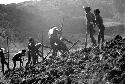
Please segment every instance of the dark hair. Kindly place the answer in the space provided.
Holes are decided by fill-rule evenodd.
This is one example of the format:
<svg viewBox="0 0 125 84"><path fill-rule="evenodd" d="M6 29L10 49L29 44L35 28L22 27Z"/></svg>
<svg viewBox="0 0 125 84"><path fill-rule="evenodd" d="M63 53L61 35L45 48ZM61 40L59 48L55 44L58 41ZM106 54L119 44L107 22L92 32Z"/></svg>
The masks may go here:
<svg viewBox="0 0 125 84"><path fill-rule="evenodd" d="M34 41L34 39L33 38L29 38L29 42Z"/></svg>
<svg viewBox="0 0 125 84"><path fill-rule="evenodd" d="M90 11L92 9L89 7L85 7L85 9L84 7L85 11Z"/></svg>
<svg viewBox="0 0 125 84"><path fill-rule="evenodd" d="M122 36L118 35L116 35L115 38L115 40L122 40Z"/></svg>
<svg viewBox="0 0 125 84"><path fill-rule="evenodd" d="M95 9L94 12L94 13L99 14L100 12L100 10L99 9Z"/></svg>
<svg viewBox="0 0 125 84"><path fill-rule="evenodd" d="M22 49L22 52L26 52L25 48L23 51Z"/></svg>

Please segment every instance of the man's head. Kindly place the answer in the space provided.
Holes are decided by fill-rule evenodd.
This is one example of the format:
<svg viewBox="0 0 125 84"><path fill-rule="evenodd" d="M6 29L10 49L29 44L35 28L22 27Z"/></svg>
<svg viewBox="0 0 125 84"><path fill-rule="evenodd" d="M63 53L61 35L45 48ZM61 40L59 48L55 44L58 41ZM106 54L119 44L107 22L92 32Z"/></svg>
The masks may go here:
<svg viewBox="0 0 125 84"><path fill-rule="evenodd" d="M35 40L32 38L30 38L29 41L31 43L35 43Z"/></svg>
<svg viewBox="0 0 125 84"><path fill-rule="evenodd" d="M22 53L25 53L26 52L25 48L23 51L22 49Z"/></svg>
<svg viewBox="0 0 125 84"><path fill-rule="evenodd" d="M5 49L4 48L0 48L0 52L3 51L1 52L5 52Z"/></svg>
<svg viewBox="0 0 125 84"><path fill-rule="evenodd" d="M21 53L23 57L25 55L26 51L24 48Z"/></svg>
<svg viewBox="0 0 125 84"><path fill-rule="evenodd" d="M30 37L29 40L29 42L32 42L34 39Z"/></svg>
<svg viewBox="0 0 125 84"><path fill-rule="evenodd" d="M95 15L97 15L101 12L100 11L99 9L95 9L94 12Z"/></svg>
<svg viewBox="0 0 125 84"><path fill-rule="evenodd" d="M43 45L40 43L38 43L34 46L38 49Z"/></svg>
<svg viewBox="0 0 125 84"><path fill-rule="evenodd" d="M53 27L56 32L57 30L58 34L61 34L62 30L60 27Z"/></svg>
<svg viewBox="0 0 125 84"><path fill-rule="evenodd" d="M86 13L90 12L92 10L90 9L92 8L88 7L83 8L85 9Z"/></svg>
<svg viewBox="0 0 125 84"><path fill-rule="evenodd" d="M123 39L122 36L118 35L116 35L114 39L115 40L119 41Z"/></svg>

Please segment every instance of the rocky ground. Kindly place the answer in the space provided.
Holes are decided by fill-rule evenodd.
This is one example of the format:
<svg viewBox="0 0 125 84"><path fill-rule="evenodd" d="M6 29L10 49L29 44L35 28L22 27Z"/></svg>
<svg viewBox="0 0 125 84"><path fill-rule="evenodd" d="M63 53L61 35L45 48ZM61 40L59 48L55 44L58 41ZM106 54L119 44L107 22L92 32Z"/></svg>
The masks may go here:
<svg viewBox="0 0 125 84"><path fill-rule="evenodd" d="M32 66L25 68L24 67L18 68L14 71L7 72L6 75L2 76L1 79L1 83L4 84L124 84L125 82L125 78L124 80L125 74L125 67L124 69L125 63L125 39L122 38L118 36L109 41L105 42L104 47L103 45L102 49L98 49L98 47L88 47L86 50L84 49L73 51L72 51L70 55L65 55L61 57L64 57L63 60L57 57L57 58L53 60L51 59L47 59L45 62L39 63L35 66Z"/></svg>

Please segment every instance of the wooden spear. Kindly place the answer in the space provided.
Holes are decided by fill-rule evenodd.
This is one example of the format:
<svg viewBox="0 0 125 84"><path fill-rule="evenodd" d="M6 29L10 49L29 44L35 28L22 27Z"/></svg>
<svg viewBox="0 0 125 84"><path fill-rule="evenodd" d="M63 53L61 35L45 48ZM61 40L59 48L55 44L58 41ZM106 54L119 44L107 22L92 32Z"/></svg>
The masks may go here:
<svg viewBox="0 0 125 84"><path fill-rule="evenodd" d="M43 56L43 30L42 32L42 58Z"/></svg>
<svg viewBox="0 0 125 84"><path fill-rule="evenodd" d="M7 43L8 55L8 66L9 64L9 38L7 36Z"/></svg>

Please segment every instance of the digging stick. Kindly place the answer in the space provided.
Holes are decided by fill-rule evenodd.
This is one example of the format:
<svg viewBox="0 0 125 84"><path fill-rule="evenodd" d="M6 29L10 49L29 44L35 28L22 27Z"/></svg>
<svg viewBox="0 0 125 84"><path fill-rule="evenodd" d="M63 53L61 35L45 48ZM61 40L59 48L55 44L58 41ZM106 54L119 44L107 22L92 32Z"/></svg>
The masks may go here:
<svg viewBox="0 0 125 84"><path fill-rule="evenodd" d="M85 42L85 50L87 47L87 29L86 27L86 31Z"/></svg>
<svg viewBox="0 0 125 84"><path fill-rule="evenodd" d="M78 40L74 43L73 44L68 50L70 50L80 41ZM61 55L65 55L67 53L65 52Z"/></svg>
<svg viewBox="0 0 125 84"><path fill-rule="evenodd" d="M42 32L42 46L43 44L43 30ZM42 58L43 56L43 45L42 47Z"/></svg>
<svg viewBox="0 0 125 84"><path fill-rule="evenodd" d="M7 43L8 55L8 66L9 64L9 38L7 36Z"/></svg>

